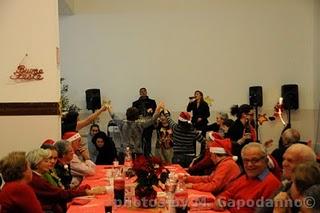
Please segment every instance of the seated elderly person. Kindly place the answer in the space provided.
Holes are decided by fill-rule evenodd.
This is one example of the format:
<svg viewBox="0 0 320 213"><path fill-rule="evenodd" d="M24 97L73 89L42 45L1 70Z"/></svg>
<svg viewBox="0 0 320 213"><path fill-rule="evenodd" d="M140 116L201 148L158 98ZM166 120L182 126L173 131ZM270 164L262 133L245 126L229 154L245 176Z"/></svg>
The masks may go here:
<svg viewBox="0 0 320 213"><path fill-rule="evenodd" d="M70 163L73 158L74 153L70 142L62 140L61 141L57 141L54 145L56 148L58 154L58 158L57 162L55 166L55 170L57 175L60 179L65 189L69 189L72 188L71 185L72 178L70 166Z"/></svg>
<svg viewBox="0 0 320 213"><path fill-rule="evenodd" d="M58 158L58 153L56 147L52 144L56 143L54 141L49 139L50 140L47 140L42 144L40 148L44 149L48 149L51 153L50 159L50 168L48 172L41 176L44 178L50 183L55 186L65 189L64 185L62 184L61 179L57 174L55 168Z"/></svg>
<svg viewBox="0 0 320 213"><path fill-rule="evenodd" d="M72 176L73 176L72 180L71 187L75 187L79 185L81 182L84 176L94 175L96 166L95 163L90 160L89 154L88 150L79 150L80 148L81 142L82 140L80 134L76 132L66 132L63 137L63 139L69 141L71 144L73 151L74 152L73 157L70 163L71 171ZM76 153L79 151L84 161L82 161L78 155Z"/></svg>
<svg viewBox="0 0 320 213"><path fill-rule="evenodd" d="M50 159L51 153L49 150L45 150L40 148L29 152L27 155L27 160L29 161L31 169L33 170L33 175L32 180L29 184L35 192L37 197L41 204L44 211L49 211L53 212L58 213L66 212L66 207L67 202L71 201L71 199L78 196L100 194L105 193L105 187L98 187L92 190L83 188L75 190L65 190L54 186L42 177L42 175L48 172L50 168Z"/></svg>
<svg viewBox="0 0 320 213"><path fill-rule="evenodd" d="M0 160L0 172L5 182L4 186L0 192L0 212L5 213L11 213L15 212L24 213L39 213L43 212L40 203L35 194L33 190L28 184L32 179L32 172L29 164L26 159L25 152L12 152Z"/></svg>
<svg viewBox="0 0 320 213"><path fill-rule="evenodd" d="M214 207L215 210L223 210L227 208L231 212L249 213L254 212L260 199L266 199L270 198L275 191L280 187L280 182L268 169L267 164L268 160L267 157L267 153L263 145L259 143L251 142L243 147L241 151L241 155L243 162L245 174L240 177L228 186L225 191L218 195Z"/></svg>
<svg viewBox="0 0 320 213"><path fill-rule="evenodd" d="M211 154L211 159L215 165L215 170L208 176L191 176L187 177L186 182L189 184L185 185L189 188L195 189L201 191L211 192L215 195L223 191L227 185L228 185L237 178L240 174L240 170L236 162L233 160L231 152L231 143L230 139L218 140L220 139L215 139L210 145L209 149Z"/></svg>
<svg viewBox="0 0 320 213"><path fill-rule="evenodd" d="M314 151L308 146L303 144L292 144L286 151L283 156L283 164L282 162L283 170L283 175L285 179L291 181L293 172L296 166L301 163L309 161L316 162L316 155Z"/></svg>
<svg viewBox="0 0 320 213"><path fill-rule="evenodd" d="M320 186L320 168L318 163L308 161L310 162L300 164L295 167L293 175L292 184L289 192L281 192L274 198L275 206L273 212L276 213L287 212L291 210L290 206L291 207L300 208L298 212L312 212L313 207L320 209L319 208L319 201L317 201L318 207L315 206L315 202L319 199L319 195L313 195L311 193L315 187ZM298 206L292 206L284 205L289 203L294 204L298 204ZM312 196L307 197L307 195L311 195ZM290 202L290 200L294 201L296 202ZM306 204L302 206L300 204Z"/></svg>
<svg viewBox="0 0 320 213"><path fill-rule="evenodd" d="M279 193L280 192L285 192L289 190L292 182L293 176L293 172L294 170L299 164L310 161L312 162L316 162L316 155L312 149L308 146L303 144L298 143L290 146L285 152L283 156L283 164L282 162L283 170L283 179L282 184L279 188L275 194L275 195ZM272 206L268 205L270 206L264 206L260 208L257 212L261 213L266 212L273 212L273 204Z"/></svg>
<svg viewBox="0 0 320 213"><path fill-rule="evenodd" d="M283 155L287 148L293 144L298 143L299 143L300 139L300 134L298 130L292 128L288 128L290 129L287 129L281 134L282 146L279 146L279 148L275 149L271 154L276 160L280 166L281 167L282 167L283 157Z"/></svg>

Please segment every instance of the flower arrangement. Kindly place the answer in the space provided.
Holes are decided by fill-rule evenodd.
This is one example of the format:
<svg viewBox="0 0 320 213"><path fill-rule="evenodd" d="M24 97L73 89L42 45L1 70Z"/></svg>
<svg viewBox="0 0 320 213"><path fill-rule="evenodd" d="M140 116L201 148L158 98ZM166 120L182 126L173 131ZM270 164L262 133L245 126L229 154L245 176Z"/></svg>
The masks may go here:
<svg viewBox="0 0 320 213"><path fill-rule="evenodd" d="M157 193L155 190L155 187L163 188L159 185L166 183L165 182L168 177L169 171L165 169L160 159L153 157L146 157L142 155L136 158L133 163L133 168L132 168L135 173L137 177L137 185L135 189L135 194L138 200L142 200L142 207L147 208L149 207L148 204L152 204L156 199ZM149 206L155 206L154 204Z"/></svg>

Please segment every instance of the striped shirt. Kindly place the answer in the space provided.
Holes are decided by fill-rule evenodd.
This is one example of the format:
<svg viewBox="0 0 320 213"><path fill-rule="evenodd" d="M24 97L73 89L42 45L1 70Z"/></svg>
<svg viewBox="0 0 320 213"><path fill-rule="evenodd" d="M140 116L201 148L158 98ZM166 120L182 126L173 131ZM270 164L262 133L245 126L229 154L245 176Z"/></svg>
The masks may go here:
<svg viewBox="0 0 320 213"><path fill-rule="evenodd" d="M169 126L172 128L173 132L173 149L175 154L191 154L196 155L195 151L196 141L200 142L201 143L205 143L205 139L201 134L200 132L196 131L194 127L190 124L191 125L184 125L178 124L174 121L172 120L168 114L165 114L165 115L169 122Z"/></svg>

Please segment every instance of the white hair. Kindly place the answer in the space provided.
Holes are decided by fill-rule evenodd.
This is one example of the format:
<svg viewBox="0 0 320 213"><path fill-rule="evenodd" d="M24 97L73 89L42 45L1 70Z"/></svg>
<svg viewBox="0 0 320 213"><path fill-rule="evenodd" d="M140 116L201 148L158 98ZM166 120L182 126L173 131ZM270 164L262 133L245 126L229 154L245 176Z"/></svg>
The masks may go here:
<svg viewBox="0 0 320 213"><path fill-rule="evenodd" d="M311 161L315 162L316 160L316 155L314 151L309 146L302 144L301 144L297 143L299 144L293 144L285 151L288 152L293 151L295 153L295 157L301 161L301 163L307 161Z"/></svg>
<svg viewBox="0 0 320 213"><path fill-rule="evenodd" d="M47 150L40 148L31 151L27 153L26 158L29 161L31 169L33 170L37 169L37 165L44 159L46 159L50 157L51 155L51 151L47 149Z"/></svg>
<svg viewBox="0 0 320 213"><path fill-rule="evenodd" d="M241 151L241 156L243 159L244 152L246 149L253 148L258 148L263 156L267 156L267 151L264 146L260 143L254 142L250 142L250 143L244 146Z"/></svg>

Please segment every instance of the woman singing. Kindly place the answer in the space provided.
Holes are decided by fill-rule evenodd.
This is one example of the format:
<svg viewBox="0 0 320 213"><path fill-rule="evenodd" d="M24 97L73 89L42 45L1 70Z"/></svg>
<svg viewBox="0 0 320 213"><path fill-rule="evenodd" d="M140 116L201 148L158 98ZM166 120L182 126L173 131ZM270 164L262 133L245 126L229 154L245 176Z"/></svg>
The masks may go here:
<svg viewBox="0 0 320 213"><path fill-rule="evenodd" d="M209 107L207 103L204 101L202 92L198 90L197 89L194 93L194 97L190 97L190 101L187 107L187 111L190 112L192 112L192 119L191 121L193 125L196 129L201 131L202 135L205 136L207 124L208 122L208 118L210 115Z"/></svg>

